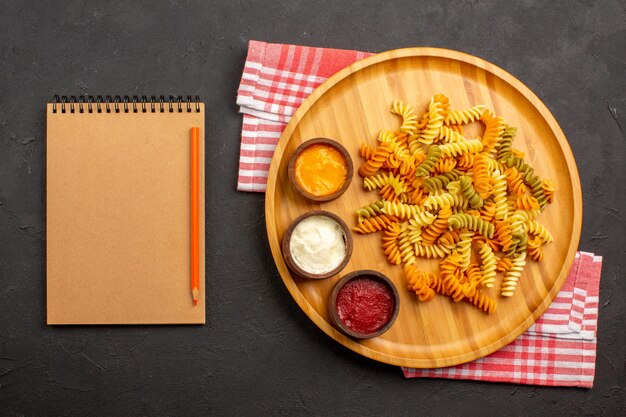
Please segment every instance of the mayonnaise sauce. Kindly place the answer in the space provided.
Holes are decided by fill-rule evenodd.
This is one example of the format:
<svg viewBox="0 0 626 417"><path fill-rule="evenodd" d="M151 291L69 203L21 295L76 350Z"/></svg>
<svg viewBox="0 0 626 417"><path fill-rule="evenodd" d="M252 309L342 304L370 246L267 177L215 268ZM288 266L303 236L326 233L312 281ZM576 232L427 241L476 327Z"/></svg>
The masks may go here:
<svg viewBox="0 0 626 417"><path fill-rule="evenodd" d="M315 215L306 218L296 225L291 235L290 242L290 250L292 258L299 267L308 273L319 274L324 274L338 267L346 255L346 245L343 231L339 224L331 218L321 215Z"/></svg>

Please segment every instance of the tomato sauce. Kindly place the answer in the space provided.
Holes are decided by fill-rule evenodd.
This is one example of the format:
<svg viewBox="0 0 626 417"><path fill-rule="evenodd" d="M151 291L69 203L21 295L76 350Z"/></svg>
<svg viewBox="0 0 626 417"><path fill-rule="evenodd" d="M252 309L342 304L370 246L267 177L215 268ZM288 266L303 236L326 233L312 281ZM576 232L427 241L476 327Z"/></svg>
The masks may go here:
<svg viewBox="0 0 626 417"><path fill-rule="evenodd" d="M376 332L386 325L392 317L394 310L395 302L392 290L386 283L380 280L367 277L360 277L348 281L339 291L337 295L336 307L339 318L343 324L351 330L357 333L367 334Z"/></svg>

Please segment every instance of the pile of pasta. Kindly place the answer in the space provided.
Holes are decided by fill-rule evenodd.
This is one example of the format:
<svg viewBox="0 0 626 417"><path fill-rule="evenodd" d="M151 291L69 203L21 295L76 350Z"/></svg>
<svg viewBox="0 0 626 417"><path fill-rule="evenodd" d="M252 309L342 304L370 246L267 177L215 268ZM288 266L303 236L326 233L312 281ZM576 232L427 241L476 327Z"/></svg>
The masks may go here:
<svg viewBox="0 0 626 417"><path fill-rule="evenodd" d="M549 180L542 180L524 160L524 153L512 146L517 130L481 104L465 110L452 110L447 96L439 94L432 97L424 114L418 115L411 106L395 99L390 110L403 119L399 131L384 130L379 133L376 148L362 143L359 153L365 162L359 168L364 188L378 193L377 201L356 210L358 225L352 229L359 233L382 232L382 249L389 262L396 265L402 264L408 287L422 301L430 301L438 292L457 301L466 300L487 313L493 313L497 306L496 300L484 291L496 284L498 272L504 273L500 285L500 296L512 297L528 258L538 262L543 258L543 245L553 241L553 237L546 227L537 220L539 215L554 198L555 184ZM418 266L418 257L440 259L439 273L422 271ZM483 137L469 138L464 135L464 125L478 121L484 125Z"/></svg>

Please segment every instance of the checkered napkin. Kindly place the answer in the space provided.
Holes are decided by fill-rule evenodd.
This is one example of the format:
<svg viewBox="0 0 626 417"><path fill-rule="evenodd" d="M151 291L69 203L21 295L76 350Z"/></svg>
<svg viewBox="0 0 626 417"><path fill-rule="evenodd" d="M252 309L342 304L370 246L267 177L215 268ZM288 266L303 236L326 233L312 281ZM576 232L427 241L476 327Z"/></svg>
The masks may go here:
<svg viewBox="0 0 626 417"><path fill-rule="evenodd" d="M546 312L528 330L512 343L489 356L464 364L447 368L421 369L402 368L406 378L430 377L516 383L538 385L592 387L595 371L599 286L602 257L578 251L570 272L562 288ZM251 40L237 98L243 118L238 184L238 190L264 192L270 163L277 142L288 121L301 103L317 86L334 73L352 63L371 55L363 52L265 43Z"/></svg>

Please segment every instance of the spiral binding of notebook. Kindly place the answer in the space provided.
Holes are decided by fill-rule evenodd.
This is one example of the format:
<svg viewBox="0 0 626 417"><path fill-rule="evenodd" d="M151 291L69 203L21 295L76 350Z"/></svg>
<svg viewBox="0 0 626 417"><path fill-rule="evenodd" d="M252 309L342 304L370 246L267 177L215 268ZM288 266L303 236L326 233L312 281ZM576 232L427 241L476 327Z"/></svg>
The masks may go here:
<svg viewBox="0 0 626 417"><path fill-rule="evenodd" d="M186 99L181 96L169 96L168 100L162 95L158 97L153 95L149 97L145 95L140 96L98 95L63 96L55 95L52 107L52 112L57 113L59 109L61 113L86 113L100 113L104 112L109 113L142 113L189 112L200 112L200 96L193 97L189 94Z"/></svg>

